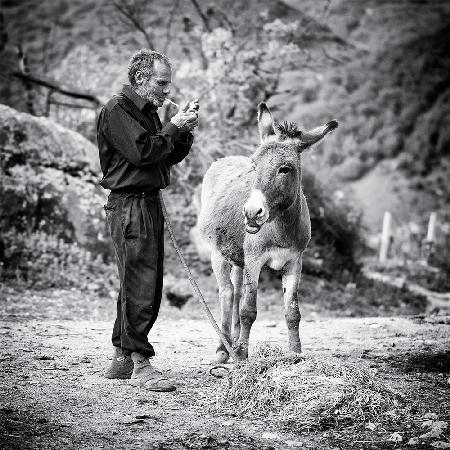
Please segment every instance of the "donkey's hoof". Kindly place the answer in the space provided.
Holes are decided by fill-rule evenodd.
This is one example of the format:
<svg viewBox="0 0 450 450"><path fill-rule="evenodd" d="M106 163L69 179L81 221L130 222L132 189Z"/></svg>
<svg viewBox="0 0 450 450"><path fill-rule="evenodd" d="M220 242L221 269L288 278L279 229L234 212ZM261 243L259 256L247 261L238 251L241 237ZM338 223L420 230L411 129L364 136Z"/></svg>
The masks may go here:
<svg viewBox="0 0 450 450"><path fill-rule="evenodd" d="M212 364L223 364L227 362L229 358L229 356L228 352L220 350L218 351L217 351L215 356L211 361Z"/></svg>
<svg viewBox="0 0 450 450"><path fill-rule="evenodd" d="M234 350L238 359L238 360L242 361L248 359L248 343L244 342L239 342L241 343L237 343L233 350Z"/></svg>

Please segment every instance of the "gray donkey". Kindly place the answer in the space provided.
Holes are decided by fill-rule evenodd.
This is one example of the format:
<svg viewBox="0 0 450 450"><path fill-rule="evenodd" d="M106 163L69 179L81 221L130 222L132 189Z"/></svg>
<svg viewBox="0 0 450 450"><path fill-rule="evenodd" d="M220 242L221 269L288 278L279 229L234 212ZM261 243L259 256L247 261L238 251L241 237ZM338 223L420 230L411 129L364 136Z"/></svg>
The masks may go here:
<svg viewBox="0 0 450 450"><path fill-rule="evenodd" d="M266 104L262 103L258 107L258 121L261 144L251 157L237 156L225 157L213 163L206 173L203 181L201 197L201 209L198 220L200 234L211 246L211 262L218 283L221 308L221 325L223 333L241 360L247 358L250 331L257 314L257 287L261 269L265 266L282 271L282 280L286 321L288 330L290 351L301 353L299 333L300 316L297 294L302 268L302 254L311 238L311 228L309 212L301 183L301 153L338 126L335 120L309 131L300 131L294 123L275 123ZM225 363L229 356L222 342L217 350L213 363Z"/></svg>

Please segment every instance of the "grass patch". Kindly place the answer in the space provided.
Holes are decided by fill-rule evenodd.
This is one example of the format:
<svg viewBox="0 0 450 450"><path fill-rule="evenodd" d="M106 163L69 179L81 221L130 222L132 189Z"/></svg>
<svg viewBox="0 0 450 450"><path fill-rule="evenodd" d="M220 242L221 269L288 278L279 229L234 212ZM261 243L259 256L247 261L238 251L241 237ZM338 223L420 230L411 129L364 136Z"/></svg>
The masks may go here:
<svg viewBox="0 0 450 450"><path fill-rule="evenodd" d="M337 428L364 426L367 422L391 423L401 417L403 402L401 395L376 380L376 372L361 365L341 362L338 358L319 356L303 356L283 353L280 348L266 343L259 343L247 363L238 365L230 371L229 377L225 380L218 398L218 407L226 409L239 416L265 416L279 426L300 431L322 430Z"/></svg>

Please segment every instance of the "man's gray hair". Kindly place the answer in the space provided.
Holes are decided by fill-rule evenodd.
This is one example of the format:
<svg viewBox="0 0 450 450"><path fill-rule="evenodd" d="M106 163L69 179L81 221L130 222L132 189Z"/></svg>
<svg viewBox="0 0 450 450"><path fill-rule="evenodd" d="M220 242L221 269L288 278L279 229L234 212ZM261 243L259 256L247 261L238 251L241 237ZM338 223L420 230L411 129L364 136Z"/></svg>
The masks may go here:
<svg viewBox="0 0 450 450"><path fill-rule="evenodd" d="M150 77L153 73L154 61L158 60L166 64L170 69L171 67L170 61L167 56L161 53L147 49L141 49L134 54L133 54L130 60L128 67L128 78L131 85L136 85L135 76L138 71Z"/></svg>

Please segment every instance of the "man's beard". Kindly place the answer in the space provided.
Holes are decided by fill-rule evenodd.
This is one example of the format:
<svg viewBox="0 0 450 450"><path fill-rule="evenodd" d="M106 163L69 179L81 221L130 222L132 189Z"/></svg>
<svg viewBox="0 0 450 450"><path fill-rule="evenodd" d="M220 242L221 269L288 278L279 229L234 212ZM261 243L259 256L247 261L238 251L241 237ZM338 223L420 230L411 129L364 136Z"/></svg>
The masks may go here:
<svg viewBox="0 0 450 450"><path fill-rule="evenodd" d="M152 91L141 86L140 86L136 89L136 93L145 99L149 102L156 106L160 103L159 102L158 98L154 95Z"/></svg>

